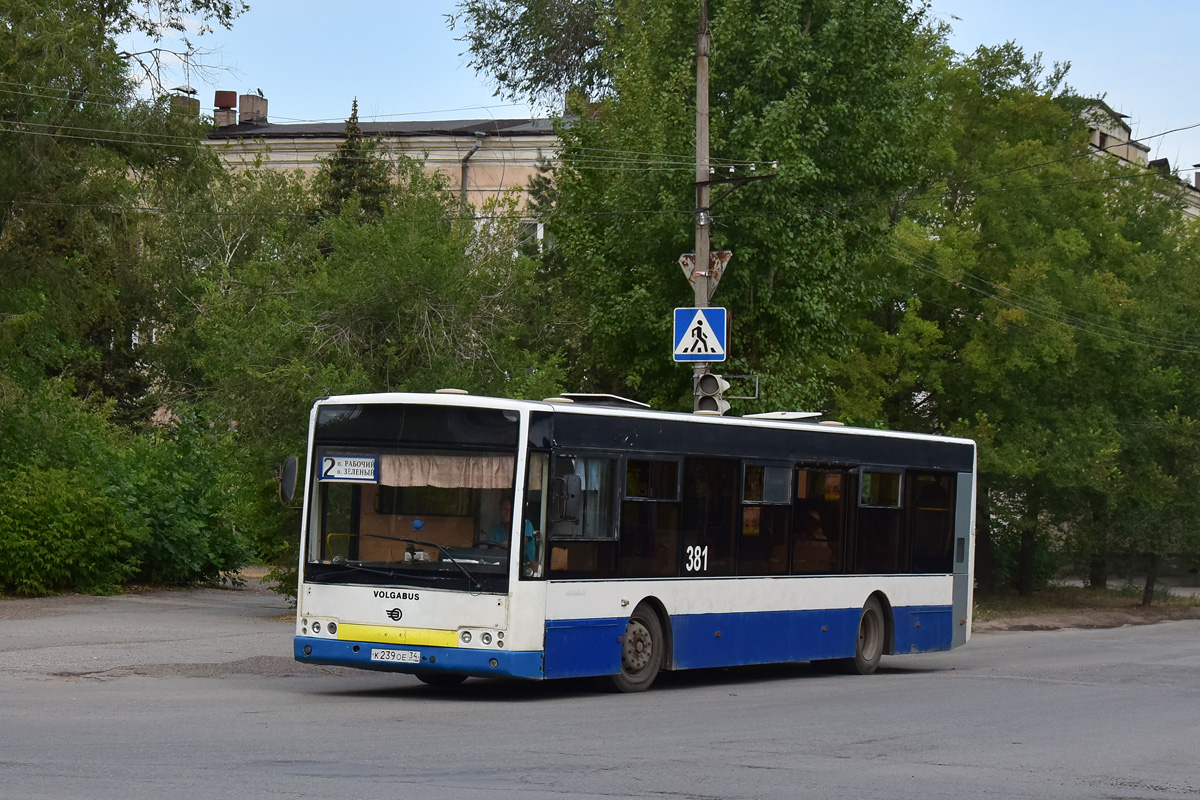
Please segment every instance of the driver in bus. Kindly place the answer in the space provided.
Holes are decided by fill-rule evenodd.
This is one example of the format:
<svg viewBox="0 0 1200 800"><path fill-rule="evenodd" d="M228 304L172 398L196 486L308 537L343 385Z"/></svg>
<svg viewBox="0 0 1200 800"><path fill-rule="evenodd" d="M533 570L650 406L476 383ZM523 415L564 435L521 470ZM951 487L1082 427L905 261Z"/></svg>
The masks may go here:
<svg viewBox="0 0 1200 800"><path fill-rule="evenodd" d="M512 524L513 512L513 504L511 499L506 497L501 500L499 505L500 521L496 522L481 540L480 545L504 548L508 549L508 539ZM523 539L526 549L526 559L531 561L534 557L534 529L532 523L526 518L523 528Z"/></svg>

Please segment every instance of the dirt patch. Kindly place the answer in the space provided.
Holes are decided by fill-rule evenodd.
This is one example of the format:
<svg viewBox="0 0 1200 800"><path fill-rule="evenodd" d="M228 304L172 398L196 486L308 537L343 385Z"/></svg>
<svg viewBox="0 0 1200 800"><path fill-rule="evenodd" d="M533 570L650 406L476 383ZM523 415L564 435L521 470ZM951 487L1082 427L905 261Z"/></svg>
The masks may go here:
<svg viewBox="0 0 1200 800"><path fill-rule="evenodd" d="M1068 628L1113 628L1131 625L1146 625L1171 620L1189 620L1200 619L1200 607L1185 608L1166 606L1152 606L1148 608L1100 609L1074 609L1062 612L1005 616L985 621L975 621L972 626L972 632L1027 630L1056 630Z"/></svg>

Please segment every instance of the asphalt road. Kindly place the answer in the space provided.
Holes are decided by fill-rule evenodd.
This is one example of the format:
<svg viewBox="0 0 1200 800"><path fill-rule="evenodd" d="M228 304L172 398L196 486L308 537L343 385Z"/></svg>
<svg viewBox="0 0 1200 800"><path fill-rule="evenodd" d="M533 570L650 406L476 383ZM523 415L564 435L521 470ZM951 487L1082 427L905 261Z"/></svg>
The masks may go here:
<svg viewBox="0 0 1200 800"><path fill-rule="evenodd" d="M471 680L454 690L434 690L409 677L309 667L291 661L291 626L285 601L263 590L196 590L95 598L0 601L0 798L365 798L669 798L1200 798L1200 620L1115 629L984 634L953 653L886 658L875 677L832 676L802 665L664 675L654 689L643 695L601 694L589 682L529 683Z"/></svg>

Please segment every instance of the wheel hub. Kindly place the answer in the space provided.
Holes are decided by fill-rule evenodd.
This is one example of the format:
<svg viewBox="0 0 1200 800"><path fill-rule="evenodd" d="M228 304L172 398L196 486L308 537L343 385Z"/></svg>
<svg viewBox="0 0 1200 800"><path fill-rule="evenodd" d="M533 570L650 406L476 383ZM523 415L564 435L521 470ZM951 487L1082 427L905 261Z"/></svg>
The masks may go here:
<svg viewBox="0 0 1200 800"><path fill-rule="evenodd" d="M652 645L649 632L644 625L637 621L631 621L627 627L623 650L623 668L628 673L636 673L646 668L652 656Z"/></svg>

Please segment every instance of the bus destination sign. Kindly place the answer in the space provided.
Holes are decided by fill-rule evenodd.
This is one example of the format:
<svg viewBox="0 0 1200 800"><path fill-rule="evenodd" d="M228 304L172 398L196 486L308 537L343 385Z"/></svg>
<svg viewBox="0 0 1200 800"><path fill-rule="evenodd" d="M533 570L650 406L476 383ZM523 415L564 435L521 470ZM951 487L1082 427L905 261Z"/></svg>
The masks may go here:
<svg viewBox="0 0 1200 800"><path fill-rule="evenodd" d="M319 476L319 481L378 483L378 457L371 456L326 455L321 458L321 464Z"/></svg>

